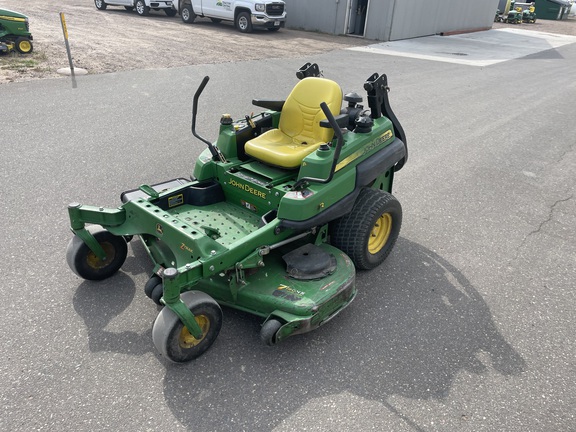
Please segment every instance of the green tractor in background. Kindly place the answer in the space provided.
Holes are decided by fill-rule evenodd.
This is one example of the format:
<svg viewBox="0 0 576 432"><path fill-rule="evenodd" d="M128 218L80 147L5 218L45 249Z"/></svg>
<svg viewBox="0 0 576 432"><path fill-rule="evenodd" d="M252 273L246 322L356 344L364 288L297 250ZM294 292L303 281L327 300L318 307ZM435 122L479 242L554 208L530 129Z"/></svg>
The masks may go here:
<svg viewBox="0 0 576 432"><path fill-rule="evenodd" d="M532 4L528 9L524 9L523 12L523 22L526 23L535 23L537 18L534 4Z"/></svg>
<svg viewBox="0 0 576 432"><path fill-rule="evenodd" d="M20 13L8 10L0 9L0 53L8 53L14 49L23 54L27 54L33 52L33 46L32 42L33 38L29 30L29 21L28 17Z"/></svg>
<svg viewBox="0 0 576 432"><path fill-rule="evenodd" d="M503 21L507 23L514 24L521 24L523 21L523 12L521 7L517 7L515 8L510 10L507 15L504 19Z"/></svg>

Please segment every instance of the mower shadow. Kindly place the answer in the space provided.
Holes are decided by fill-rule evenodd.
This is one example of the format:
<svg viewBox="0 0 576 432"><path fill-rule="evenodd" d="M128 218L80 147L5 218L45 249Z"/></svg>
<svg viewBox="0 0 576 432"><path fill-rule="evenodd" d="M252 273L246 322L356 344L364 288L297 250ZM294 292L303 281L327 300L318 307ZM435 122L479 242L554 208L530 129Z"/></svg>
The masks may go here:
<svg viewBox="0 0 576 432"><path fill-rule="evenodd" d="M151 328L143 333L137 333L133 331L127 331L117 332L105 330L110 322L132 304L137 290L132 278L120 272L113 277L104 281L95 282L85 281L80 284L73 298L74 308L78 315L83 318L87 331L88 347L91 352L107 352L122 353L132 355L142 355L155 349L151 343Z"/></svg>
<svg viewBox="0 0 576 432"><path fill-rule="evenodd" d="M525 361L500 335L492 319L489 308L477 291L459 271L435 253L405 239L399 239L394 252L379 269L357 275L358 296L351 306L331 322L312 333L294 337L273 348L263 347L258 340L259 323L257 319L242 313L226 310L222 332L213 346L204 356L185 366L167 365L164 388L167 405L183 425L193 430L270 430L314 399L345 393L352 394L385 404L388 397L398 395L413 399L442 399L448 395L455 377L462 371L485 373L489 367L506 376L519 374L525 370ZM379 286L368 286L375 281L385 281ZM409 420L397 415L411 427Z"/></svg>
<svg viewBox="0 0 576 432"><path fill-rule="evenodd" d="M88 344L91 352L107 351L139 356L151 352L165 365L164 394L167 405L181 424L192 430L269 431L317 398L354 395L387 405L387 399L394 395L412 399L443 399L449 394L454 378L462 371L480 374L492 369L506 376L521 374L526 368L524 360L500 334L493 321L489 308L477 291L459 271L435 253L400 237L393 253L380 268L357 274L358 296L354 302L335 319L316 331L291 338L272 348L263 346L259 340L260 319L248 314L225 308L222 330L214 345L199 359L184 365L171 365L156 353L151 340L151 328L142 332L105 330L109 323L129 307L140 307L135 300L137 288L132 277L149 271L143 263L145 252L138 242L132 242L133 254L116 276L101 282L84 282L78 287L73 300L75 311L84 319L88 332ZM411 428L410 421L399 414L395 414ZM146 315L155 313L144 302Z"/></svg>
<svg viewBox="0 0 576 432"><path fill-rule="evenodd" d="M138 308L140 302L135 302L135 298L143 288L135 285L134 276L146 274L151 270L145 251L139 240L131 241L129 248L133 251L127 258L121 270L111 278L100 281L84 281L79 285L73 298L73 305L76 312L84 321L86 326L88 339L88 347L91 352L109 352L133 355L141 355L151 352L159 356L156 352L151 340L152 326L143 332L125 331L118 332L106 330L110 322L131 306ZM145 303L147 312L153 313L149 306L153 306L146 298Z"/></svg>

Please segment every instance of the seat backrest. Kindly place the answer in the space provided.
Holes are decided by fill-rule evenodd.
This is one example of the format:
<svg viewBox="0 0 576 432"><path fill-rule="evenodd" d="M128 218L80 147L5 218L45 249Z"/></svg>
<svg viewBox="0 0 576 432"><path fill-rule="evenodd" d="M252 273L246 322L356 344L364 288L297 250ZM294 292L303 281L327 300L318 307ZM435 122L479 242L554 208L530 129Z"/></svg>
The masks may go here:
<svg viewBox="0 0 576 432"><path fill-rule="evenodd" d="M286 100L280 116L279 129L285 134L301 142L307 142L311 144L315 142L328 142L332 140L334 130L320 127L319 122L326 118L320 106L322 102L326 103L332 113L338 116L342 103L342 90L337 83L328 79L316 77L308 77L298 82Z"/></svg>

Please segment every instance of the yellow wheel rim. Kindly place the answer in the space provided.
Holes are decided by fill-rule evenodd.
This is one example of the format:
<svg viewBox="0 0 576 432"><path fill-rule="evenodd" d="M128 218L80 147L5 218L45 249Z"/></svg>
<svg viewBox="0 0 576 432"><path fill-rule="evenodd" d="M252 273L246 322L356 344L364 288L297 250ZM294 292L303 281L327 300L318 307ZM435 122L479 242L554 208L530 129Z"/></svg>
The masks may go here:
<svg viewBox="0 0 576 432"><path fill-rule="evenodd" d="M195 319L202 331L202 336L200 339L196 339L189 331L184 325L181 331L179 338L179 343L180 347L187 349L197 346L205 337L208 332L210 328L210 321L208 317L204 315L195 315Z"/></svg>
<svg viewBox="0 0 576 432"><path fill-rule="evenodd" d="M110 264L114 260L115 256L115 250L112 244L108 242L100 243L106 255L106 259L102 260L95 255L91 250L87 256L87 264L93 269L100 269L104 268Z"/></svg>
<svg viewBox="0 0 576 432"><path fill-rule="evenodd" d="M23 41L19 43L19 47L22 52L27 53L31 51L31 43L27 41Z"/></svg>
<svg viewBox="0 0 576 432"><path fill-rule="evenodd" d="M383 213L378 219L374 225L370 234L368 245L368 251L372 254L376 254L381 251L387 242L389 238L391 232L392 226L392 216L388 213Z"/></svg>

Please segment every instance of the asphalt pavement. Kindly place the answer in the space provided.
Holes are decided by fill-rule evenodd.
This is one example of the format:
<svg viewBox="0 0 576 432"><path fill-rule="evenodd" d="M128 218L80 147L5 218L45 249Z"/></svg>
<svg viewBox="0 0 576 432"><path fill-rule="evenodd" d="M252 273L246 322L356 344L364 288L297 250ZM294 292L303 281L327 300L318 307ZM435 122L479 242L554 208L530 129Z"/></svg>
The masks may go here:
<svg viewBox="0 0 576 432"><path fill-rule="evenodd" d="M576 277L576 123L574 119L576 44L569 42L488 65L470 65L365 51L342 50L302 59L278 59L77 77L77 89L67 78L0 85L0 97L6 109L0 128L1 227L0 254L2 259L0 360L1 430L123 431L567 431L576 430L576 322L574 284ZM326 77L339 81L344 91L363 93L362 84L373 72L388 74L391 103L407 134L410 153L407 165L395 177L395 195L403 205L404 217L400 239L388 260L380 268L357 275L358 297L334 320L312 333L294 337L273 348L260 345L258 318L226 308L222 332L210 350L200 359L182 366L169 365L154 349L150 330L159 309L142 293L151 267L139 242L130 242L128 259L118 275L99 283L83 281L69 270L64 257L70 234L66 205L73 201L110 207L119 206L119 193L139 185L189 175L203 144L190 136L191 97L205 74L212 77L199 103L198 131L214 140L222 112L237 118L253 111L252 98L284 98L296 82L295 71L306 61L318 62ZM432 50L466 53L465 46L438 46ZM487 57L500 46L486 44Z"/></svg>

